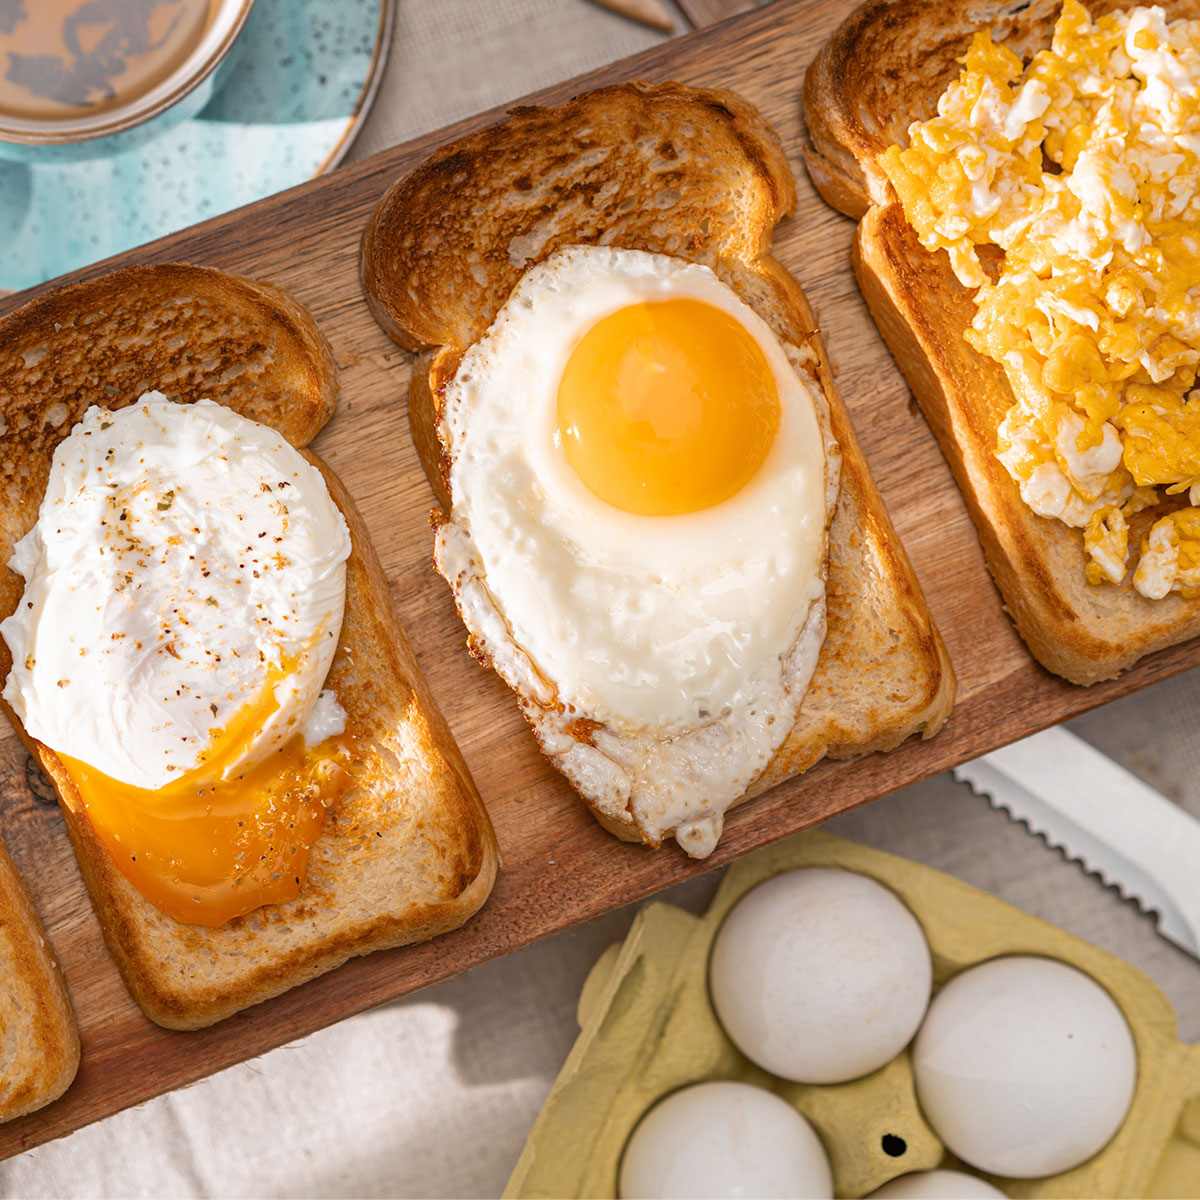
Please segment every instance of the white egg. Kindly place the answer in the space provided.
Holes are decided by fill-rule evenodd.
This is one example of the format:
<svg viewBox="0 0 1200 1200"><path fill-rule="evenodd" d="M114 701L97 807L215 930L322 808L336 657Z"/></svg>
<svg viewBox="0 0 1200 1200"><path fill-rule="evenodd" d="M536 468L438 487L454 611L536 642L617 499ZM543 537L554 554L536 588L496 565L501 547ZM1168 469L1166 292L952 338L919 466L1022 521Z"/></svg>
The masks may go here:
<svg viewBox="0 0 1200 1200"><path fill-rule="evenodd" d="M892 1179L868 1195L867 1200L1006 1200L1006 1195L985 1180L963 1172L945 1169L912 1173Z"/></svg>
<svg viewBox="0 0 1200 1200"><path fill-rule="evenodd" d="M1136 1084L1137 1064L1134 1041L1124 1015L1108 993L1084 973L1061 962L1039 957L1012 956L992 960L957 974L936 996L914 1045L913 1064L919 1101L928 1121L948 1148L964 1162L988 1173L1016 1178L1033 1178L1069 1170L1098 1152L1119 1128L1129 1108Z"/></svg>
<svg viewBox="0 0 1200 1200"><path fill-rule="evenodd" d="M810 374L811 352L784 343L711 269L667 256L607 247L569 247L528 270L484 337L469 349L443 392L439 432L448 465L452 510L437 530L435 561L451 586L474 645L518 693L545 754L591 802L617 821L633 822L652 845L671 833L695 856L710 852L721 830L724 811L761 773L794 724L824 636L826 539L841 460L816 411L825 401ZM601 498L569 459L577 424L562 425L560 386L582 340L613 316L679 300L695 302L747 337L753 358L778 395L778 425L759 465L730 496L694 510L646 515ZM653 360L654 340L609 412L650 404L639 393L670 372ZM673 459L637 477L690 494L704 467ZM647 444L691 444L638 417ZM698 405L695 427L707 430L720 405ZM617 476L631 466L614 450ZM590 444L625 445L598 435Z"/></svg>
<svg viewBox="0 0 1200 1200"><path fill-rule="evenodd" d="M832 1173L823 1145L805 1118L777 1095L750 1084L724 1081L696 1084L669 1095L644 1116L627 1143L621 1162L618 1194L624 1200L657 1200L730 1197L828 1198L833 1196Z"/></svg>
<svg viewBox="0 0 1200 1200"><path fill-rule="evenodd" d="M883 1066L909 1044L929 1003L932 976L930 952L919 922L894 893L864 875L839 869L805 868L774 876L745 894L728 913L714 941L709 970L711 1000L724 1029L743 1054L769 1072L797 1082L832 1083L858 1078Z"/></svg>

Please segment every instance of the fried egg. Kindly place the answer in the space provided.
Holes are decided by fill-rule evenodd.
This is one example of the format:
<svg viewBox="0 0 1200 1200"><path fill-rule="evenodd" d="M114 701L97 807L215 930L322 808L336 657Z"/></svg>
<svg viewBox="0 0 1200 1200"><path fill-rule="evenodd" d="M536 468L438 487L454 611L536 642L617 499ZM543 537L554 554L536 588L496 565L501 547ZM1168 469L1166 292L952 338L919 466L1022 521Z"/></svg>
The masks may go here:
<svg viewBox="0 0 1200 1200"><path fill-rule="evenodd" d="M960 282L975 290L976 315L965 336L972 347L1002 366L1016 401L999 426L997 454L1033 512L1082 530L1088 581L1121 584L1129 570L1129 517L1185 490L1194 506L1200 495L1200 235L1200 20L1168 21L1161 7L1136 7L1092 19L1079 0L1065 0L1050 46L1026 63L983 31L973 38L961 73L939 99L937 118L910 126L908 149L892 147L879 159L922 243L930 251L945 250ZM1131 584L1147 598L1200 595L1200 522L1186 510L1150 521ZM976 252L980 245L998 246L1004 253L998 272L988 273Z"/></svg>
<svg viewBox="0 0 1200 1200"><path fill-rule="evenodd" d="M296 893L312 841L344 771L336 741L345 719L335 695L322 691L337 646L345 602L349 533L320 473L275 431L206 400L184 405L152 392L118 412L92 407L56 449L37 523L15 547L10 566L26 580L19 606L0 626L14 662L2 692L31 737L54 750L74 784L90 822L122 871L157 905L181 920L212 925Z"/></svg>
<svg viewBox="0 0 1200 1200"><path fill-rule="evenodd" d="M841 460L828 434L810 352L784 345L761 318L707 267L652 253L603 247L566 247L527 271L483 337L468 350L442 394L439 424L453 509L439 520L434 559L451 586L474 647L515 690L548 758L603 815L636 828L651 845L670 834L694 857L710 854L722 829L724 811L756 779L792 728L824 636L826 542Z"/></svg>

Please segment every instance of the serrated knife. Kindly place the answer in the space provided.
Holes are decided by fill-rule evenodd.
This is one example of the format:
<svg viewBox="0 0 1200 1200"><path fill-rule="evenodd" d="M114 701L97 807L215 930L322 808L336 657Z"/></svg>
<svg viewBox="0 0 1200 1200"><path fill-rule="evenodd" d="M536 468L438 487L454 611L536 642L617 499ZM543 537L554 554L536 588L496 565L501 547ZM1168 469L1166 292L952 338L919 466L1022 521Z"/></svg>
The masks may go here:
<svg viewBox="0 0 1200 1200"><path fill-rule="evenodd" d="M1054 846L1156 917L1159 934L1200 959L1200 821L1069 731L1057 726L952 769L952 775Z"/></svg>

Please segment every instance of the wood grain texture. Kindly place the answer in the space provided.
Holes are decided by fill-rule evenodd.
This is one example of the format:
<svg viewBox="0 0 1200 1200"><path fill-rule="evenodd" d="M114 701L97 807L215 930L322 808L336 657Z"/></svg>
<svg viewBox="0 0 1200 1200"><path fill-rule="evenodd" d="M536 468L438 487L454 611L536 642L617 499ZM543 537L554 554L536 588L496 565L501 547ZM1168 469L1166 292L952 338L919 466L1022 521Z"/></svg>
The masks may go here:
<svg viewBox="0 0 1200 1200"><path fill-rule="evenodd" d="M946 728L932 740L853 762L829 763L733 811L715 855L697 864L671 847L658 852L615 841L595 824L561 778L546 766L505 685L470 659L449 590L433 569L428 514L433 498L408 435L405 401L411 360L375 326L356 283L359 233L383 190L436 145L501 117L488 113L81 273L142 261L192 260L268 280L288 288L313 311L334 346L344 386L339 411L313 445L350 488L374 538L400 617L491 813L505 864L489 905L464 928L429 944L373 955L203 1032L183 1034L155 1028L139 1014L106 954L56 810L39 802L26 784L26 754L14 735L0 739L0 812L5 840L33 893L66 974L83 1033L83 1061L77 1081L61 1100L39 1113L0 1128L0 1157L11 1154L672 884L1057 721L1200 663L1200 643L1176 648L1145 660L1123 678L1084 690L1051 676L1032 661L1003 612L968 516L947 467L861 303L848 263L854 225L820 202L802 169L801 83L806 64L849 8L850 0L785 0L540 94L533 100L556 102L591 86L637 77L734 88L760 107L781 135L800 185L800 211L777 231L776 254L797 276L816 306L847 406L959 674L959 702ZM27 297L0 300L3 312Z"/></svg>

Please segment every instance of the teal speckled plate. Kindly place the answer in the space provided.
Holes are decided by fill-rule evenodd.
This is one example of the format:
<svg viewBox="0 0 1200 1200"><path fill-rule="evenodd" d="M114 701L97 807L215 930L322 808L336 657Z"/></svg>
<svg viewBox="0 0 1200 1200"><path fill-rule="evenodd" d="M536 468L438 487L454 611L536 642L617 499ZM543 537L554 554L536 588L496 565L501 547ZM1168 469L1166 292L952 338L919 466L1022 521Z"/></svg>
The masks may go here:
<svg viewBox="0 0 1200 1200"><path fill-rule="evenodd" d="M237 45L237 59L217 95L196 117L171 128L140 148L107 157L67 164L22 164L0 161L0 288L20 290L290 187L332 168L346 152L374 96L390 40L395 0L259 0Z"/></svg>

